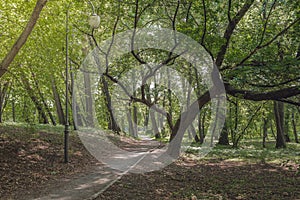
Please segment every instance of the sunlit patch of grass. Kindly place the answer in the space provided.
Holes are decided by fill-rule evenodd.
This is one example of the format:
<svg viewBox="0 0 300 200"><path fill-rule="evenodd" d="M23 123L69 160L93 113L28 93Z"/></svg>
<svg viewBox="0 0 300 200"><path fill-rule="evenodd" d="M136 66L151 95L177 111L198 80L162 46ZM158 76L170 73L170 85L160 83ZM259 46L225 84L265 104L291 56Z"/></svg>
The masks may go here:
<svg viewBox="0 0 300 200"><path fill-rule="evenodd" d="M37 132L56 133L63 133L64 131L64 126L62 125L58 125L54 126L49 124L36 124L20 123L6 122L0 124L0 133L6 132L9 133L15 133L13 132L21 131L21 133L25 132L31 134L33 134ZM70 127L70 131L72 128L73 127Z"/></svg>
<svg viewBox="0 0 300 200"><path fill-rule="evenodd" d="M64 126L62 125L56 125L56 126L45 124L38 124L33 126L39 131L41 131L49 133L63 133L64 131ZM72 128L71 126L70 129Z"/></svg>
<svg viewBox="0 0 300 200"><path fill-rule="evenodd" d="M0 138L5 139L10 139L8 138L24 141L22 142L27 142L29 141L40 137L40 134L61 134L61 136L64 132L64 127L60 125L56 126L48 125L38 125L34 124L20 123L6 122L0 124ZM74 135L72 131L70 131L70 135ZM54 142L53 139L50 141Z"/></svg>
<svg viewBox="0 0 300 200"><path fill-rule="evenodd" d="M258 140L250 140L244 142L237 148L232 148L232 146L217 145L204 157L200 160L222 160L239 161L243 161L253 163L274 163L279 164L283 163L287 161L291 163L296 163L300 164L300 144L294 143L287 143L287 149L275 149L275 141L269 141L266 146L266 148L263 148L261 142ZM192 157L197 157L197 155L201 155L201 148L197 148L194 143L191 147L187 148L186 153L195 155ZM202 147L199 144L198 147Z"/></svg>

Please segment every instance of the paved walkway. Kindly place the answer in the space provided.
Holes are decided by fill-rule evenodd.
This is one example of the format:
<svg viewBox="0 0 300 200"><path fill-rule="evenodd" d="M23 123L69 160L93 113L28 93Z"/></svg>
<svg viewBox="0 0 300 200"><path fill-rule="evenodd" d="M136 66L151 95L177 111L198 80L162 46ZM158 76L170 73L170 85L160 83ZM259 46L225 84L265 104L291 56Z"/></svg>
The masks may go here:
<svg viewBox="0 0 300 200"><path fill-rule="evenodd" d="M140 163L145 157L145 153L147 154L153 151L154 148L160 146L159 142L151 140L147 137L143 137L141 141L142 145L141 150L134 146L130 154L134 153L138 156L131 162L131 167L124 171L120 171L103 166L98 166L93 170L89 173L81 174L77 176L70 179L61 180L61 182L49 188L49 191L44 191L43 195L37 196L32 199L37 200L47 200L51 199L56 200L92 200L97 198L97 197L129 171ZM145 146L149 145L149 147L146 151ZM125 149L130 151L130 148ZM29 198L24 197L25 200Z"/></svg>
<svg viewBox="0 0 300 200"><path fill-rule="evenodd" d="M55 186L41 196L34 199L35 200L47 200L51 199L60 200L75 200L94 199L93 196L101 191L100 195L104 191L102 190L107 188L113 181L118 180L121 175L121 173L106 167L100 166L94 169L94 171L88 174L83 174L77 177L70 179L63 180ZM96 195L95 198L98 196Z"/></svg>

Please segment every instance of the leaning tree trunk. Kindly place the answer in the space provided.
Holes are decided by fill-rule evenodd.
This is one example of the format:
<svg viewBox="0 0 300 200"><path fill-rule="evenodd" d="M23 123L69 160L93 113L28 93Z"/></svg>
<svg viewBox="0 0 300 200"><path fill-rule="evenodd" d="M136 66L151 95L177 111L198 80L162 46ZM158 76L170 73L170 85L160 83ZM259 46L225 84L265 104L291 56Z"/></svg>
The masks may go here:
<svg viewBox="0 0 300 200"><path fill-rule="evenodd" d="M59 124L64 125L65 123L65 119L63 109L61 102L60 96L57 90L57 87L55 82L53 78L52 80L52 91L55 103L56 110L59 122Z"/></svg>
<svg viewBox="0 0 300 200"><path fill-rule="evenodd" d="M11 49L6 55L5 57L0 64L0 78L6 72L9 66L12 62L19 51L26 42L34 27L36 23L39 18L40 14L42 10L46 4L48 0L38 0L34 9L29 20L28 21L26 26L23 31L14 44Z"/></svg>
<svg viewBox="0 0 300 200"><path fill-rule="evenodd" d="M36 108L38 111L40 117L39 122L39 123L48 124L49 122L46 114L44 110L43 106L35 94L35 93L31 87L30 84L27 79L23 76L21 76L21 79L24 86L27 91L29 96L36 107Z"/></svg>
<svg viewBox="0 0 300 200"><path fill-rule="evenodd" d="M44 96L41 91L35 74L31 68L29 68L30 70L33 81L34 81L35 89L39 95L40 98L42 103L44 106L44 107L48 114L53 125L56 126L56 122L48 105L45 100Z"/></svg>
<svg viewBox="0 0 300 200"><path fill-rule="evenodd" d="M189 130L188 130L190 133L192 137L196 143L200 143L200 139L198 135L197 134L196 130L193 124L191 124Z"/></svg>
<svg viewBox="0 0 300 200"><path fill-rule="evenodd" d="M280 102L274 101L274 108L275 120L277 132L276 139L276 148L286 148L286 144L284 136L284 126L283 128L284 120L284 106L282 102Z"/></svg>
<svg viewBox="0 0 300 200"><path fill-rule="evenodd" d="M108 128L113 131L117 133L121 132L120 131L120 129L114 117L113 112L112 104L111 100L111 96L109 90L107 80L106 82L105 77L103 77L101 78L102 86L102 90L105 96L105 101L109 116Z"/></svg>

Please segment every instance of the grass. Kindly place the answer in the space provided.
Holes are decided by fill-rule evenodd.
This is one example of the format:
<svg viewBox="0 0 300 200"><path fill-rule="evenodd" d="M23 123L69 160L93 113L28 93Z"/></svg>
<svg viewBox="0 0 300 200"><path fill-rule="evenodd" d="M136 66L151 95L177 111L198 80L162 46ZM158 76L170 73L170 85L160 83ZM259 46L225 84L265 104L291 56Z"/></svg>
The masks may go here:
<svg viewBox="0 0 300 200"><path fill-rule="evenodd" d="M59 134L64 132L64 126L62 125L57 125L55 126L47 124L37 124L19 123L10 122L0 123L0 135L4 133L7 133L12 134L16 133L21 134L19 133L26 134L34 134L38 132L51 133L57 133Z"/></svg>
<svg viewBox="0 0 300 200"><path fill-rule="evenodd" d="M60 125L59 126L45 125L41 125L22 123L18 123L6 122L0 124L0 138L9 138L14 139L21 140L25 142L30 142L30 140L38 138L40 133L51 134L49 133L56 134L61 134L61 136L64 132L64 127ZM60 143L61 142L51 140L51 141L56 143ZM72 130L69 135L73 135Z"/></svg>
<svg viewBox="0 0 300 200"><path fill-rule="evenodd" d="M287 143L287 148L283 149L275 149L275 141L268 141L265 148L263 148L259 139L251 139L243 141L238 148L232 148L232 146L217 145L202 159L205 160L221 160L238 161L242 161L252 163L273 163L280 164L289 162L292 163L300 164L300 144L294 143ZM201 148L192 147L186 150L187 156L192 156L197 157Z"/></svg>
<svg viewBox="0 0 300 200"><path fill-rule="evenodd" d="M275 149L275 140L270 140L266 142L266 148L263 148L261 142L261 138L255 139L246 139L241 142L238 148L232 148L232 146L217 145L201 160L222 160L239 161L243 161L252 163L274 163L279 164L291 162L292 163L300 164L300 144L294 143L287 143L287 149ZM22 140L26 141L36 136L37 137L39 132L48 133L52 133L63 134L64 130L64 126L60 125L54 126L50 125L36 124L16 123L9 122L0 124L0 137L12 137L17 134L18 135L22 135ZM186 151L186 155L188 156L197 158L201 149L201 145L196 144L192 144ZM160 138L159 141L167 143L169 138Z"/></svg>

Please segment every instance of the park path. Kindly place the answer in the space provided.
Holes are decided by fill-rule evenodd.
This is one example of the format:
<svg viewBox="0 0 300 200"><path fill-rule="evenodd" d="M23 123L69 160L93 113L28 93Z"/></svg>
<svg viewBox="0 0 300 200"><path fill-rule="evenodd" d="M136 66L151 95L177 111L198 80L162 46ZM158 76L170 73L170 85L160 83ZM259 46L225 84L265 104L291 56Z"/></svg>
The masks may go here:
<svg viewBox="0 0 300 200"><path fill-rule="evenodd" d="M126 171L121 171L113 169L101 164L101 165L95 167L83 174L76 175L76 176L68 179L64 179L60 180L53 184L44 191L38 196L32 197L29 199L40 200L47 200L51 199L58 200L91 200L95 199L108 188L130 171L130 166ZM140 156L142 151L144 155L161 145L159 142L152 140L148 137L142 136L140 142L139 140L139 145L127 145L124 149L131 152L136 152L137 156L133 163L131 161L131 168L135 166L143 160L144 156ZM29 198L24 196L24 200ZM120 165L122 164L120 161Z"/></svg>

